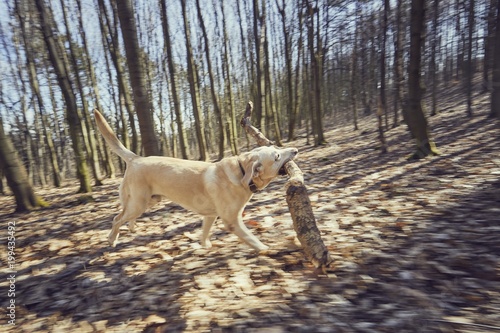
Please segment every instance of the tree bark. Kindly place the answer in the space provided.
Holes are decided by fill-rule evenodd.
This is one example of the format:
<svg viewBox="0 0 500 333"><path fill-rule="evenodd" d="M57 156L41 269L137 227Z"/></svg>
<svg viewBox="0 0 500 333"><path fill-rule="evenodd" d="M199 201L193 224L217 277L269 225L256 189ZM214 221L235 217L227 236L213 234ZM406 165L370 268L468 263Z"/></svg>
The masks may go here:
<svg viewBox="0 0 500 333"><path fill-rule="evenodd" d="M465 81L465 85L467 104L467 114L469 117L473 117L472 106L473 70L472 58L473 44L474 21L475 9L475 0L468 0L468 27L467 50L467 57L465 65L465 72L466 76Z"/></svg>
<svg viewBox="0 0 500 333"><path fill-rule="evenodd" d="M402 94L403 76L403 36L404 36L402 24L403 4L403 0L397 0L395 36L394 41L394 108L393 129L399 125L399 110L403 103L401 98Z"/></svg>
<svg viewBox="0 0 500 333"><path fill-rule="evenodd" d="M181 4L183 19L186 43L187 63L188 78L192 105L193 109L193 114L195 122L195 130L198 146L200 156L199 159L205 162L208 158L206 144L205 134L202 128L203 118L201 112L201 106L198 85L198 73L194 62L194 58L190 39L191 37L188 18L186 8L186 0L181 0Z"/></svg>
<svg viewBox="0 0 500 333"><path fill-rule="evenodd" d="M124 117L121 117L124 130L121 136L124 145L136 153L139 153L139 141L133 111L133 102L129 86L127 83L125 70L122 65L121 56L119 49L119 42L117 26L118 19L115 12L109 15L103 0L98 0L99 11L100 13L99 17L101 28L102 37L106 43L105 48L109 49L111 59L116 71L116 77L118 85L118 106L116 111L123 115L123 107L127 111L128 117L128 125L130 126L131 134L131 141L126 129L128 127Z"/></svg>
<svg viewBox="0 0 500 333"><path fill-rule="evenodd" d="M388 128L387 106L386 95L386 48L387 40L388 20L388 16L390 9L390 5L389 0L384 0L384 4L382 24L382 46L380 54L380 85L379 104L377 112L378 124L379 139L381 147L380 149L381 153L387 153L387 144L384 135L384 128L382 120L383 115L385 118L385 127Z"/></svg>
<svg viewBox="0 0 500 333"><path fill-rule="evenodd" d="M63 50L58 51L56 43L53 34L53 30L44 0L35 0L39 15L42 32L48 51L49 57L57 76L59 85L66 103L66 111L67 121L69 125L71 139L75 156L77 172L77 177L80 183L80 187L78 192L83 193L91 192L90 178L83 150L83 145L81 137L82 131L80 120L78 116L78 112L76 100L69 78L69 74L60 57L64 56L58 52L63 52Z"/></svg>
<svg viewBox="0 0 500 333"><path fill-rule="evenodd" d="M308 39L308 48L310 56L311 67L310 71L311 79L310 95L311 119L315 142L315 146L325 145L326 141L324 137L324 133L322 119L323 116L321 100L322 70L321 68L323 55L323 49L320 37L319 9L317 0L315 4L311 3L315 0L304 0L304 4L306 9L306 16Z"/></svg>
<svg viewBox="0 0 500 333"><path fill-rule="evenodd" d="M176 118L177 129L179 138L179 143L182 159L188 159L187 150L187 146L188 144L184 127L177 86L176 77L176 67L174 63L172 49L172 44L170 35L166 4L166 0L161 0L160 2L163 34L165 45L164 49L167 59L168 68L170 83L172 101Z"/></svg>
<svg viewBox="0 0 500 333"><path fill-rule="evenodd" d="M45 202L35 194L32 186L29 180L26 170L23 165L18 156L16 150L8 136L4 132L2 119L0 117L0 169L2 169L7 179L7 182L14 195L16 202L16 212L27 212L39 207L48 206Z"/></svg>
<svg viewBox="0 0 500 333"><path fill-rule="evenodd" d="M417 159L425 157L429 155L437 155L437 150L434 142L430 139L427 120L422 109L422 94L420 82L421 78L421 47L424 36L422 34L424 27L424 18L425 0L412 0L411 9L410 36L411 34L410 45L410 55L408 71L408 97L407 106L404 110L405 119L412 136L415 140L416 146L416 152L410 156L410 159Z"/></svg>
<svg viewBox="0 0 500 333"><path fill-rule="evenodd" d="M495 116L500 119L500 0L497 5L496 30L494 45L494 58L492 80L491 107L491 116Z"/></svg>
<svg viewBox="0 0 500 333"><path fill-rule="evenodd" d="M96 140L91 130L92 126L90 119L90 113L82 82L82 76L79 70L79 66L76 53L75 46L68 21L67 9L64 3L64 0L60 0L63 16L64 23L66 28L66 37L69 42L69 50L72 69L75 74L76 72L75 79L77 90L80 95L80 98L83 110L82 124L85 146L88 158L94 178L94 186L102 186L101 176L97 151ZM84 47L84 52L86 51Z"/></svg>
<svg viewBox="0 0 500 333"><path fill-rule="evenodd" d="M153 117L153 110L147 86L145 69L143 65L143 60L139 44L132 0L116 0L117 8L117 13L120 21L120 25L124 42L128 67L129 69L130 80L134 97L134 103L139 123L142 141L142 145L146 156L159 155L159 143L155 133L155 129Z"/></svg>
<svg viewBox="0 0 500 333"><path fill-rule="evenodd" d="M223 81L225 82L226 104L228 111L226 114L228 125L228 135L229 141L233 155L239 155L238 138L238 133L237 120L235 112L233 93L233 87L230 68L230 58L229 41L227 33L227 24L224 6L224 2L221 2L221 6L224 44L224 58L222 66L223 76Z"/></svg>
<svg viewBox="0 0 500 333"><path fill-rule="evenodd" d="M211 63L209 40L203 17L201 8L200 4L200 0L196 0L196 4L198 19L202 33L204 44L204 49L209 79L210 85L210 91L213 105L215 113L217 119L217 123L219 135L218 150L219 148L218 157L219 160L224 157L224 152L226 137L225 133L223 117L221 108L217 97L214 77L212 67L212 61Z"/></svg>
<svg viewBox="0 0 500 333"><path fill-rule="evenodd" d="M256 76L257 96L255 96L256 100L256 106L255 111L257 125L262 131L266 132L266 119L265 98L265 88L264 65L263 63L264 59L264 52L263 48L265 39L265 21L261 18L259 0L253 0L253 27L255 48L256 62L255 60Z"/></svg>
<svg viewBox="0 0 500 333"><path fill-rule="evenodd" d="M83 13L81 0L77 0L77 6L78 10L77 12L79 31L83 46L83 50L86 58L84 59L86 71L91 84L91 93L94 100L95 106L98 110L104 110L100 102L100 94L96 78L94 67L92 63L88 46L87 37L84 28L82 15ZM95 122L89 121L88 125L93 129L89 134L94 142L96 154L96 164L101 160L98 156L103 154L107 157L104 160L104 166L107 175L111 178L115 178L115 170L111 158L109 158L108 149L107 145L103 145L102 141L95 130Z"/></svg>
<svg viewBox="0 0 500 333"><path fill-rule="evenodd" d="M285 164L285 169L290 178L286 185L286 200L292 217L294 228L307 256L316 267L316 271L326 274L326 270L333 260L331 259L328 251L321 237L319 229L317 227L308 194L305 186L302 172L293 160ZM259 146L269 146L275 143L269 140L256 128L252 126L250 120L253 107L253 103L249 102L247 106L245 114L241 120L241 124L249 135L254 138Z"/></svg>

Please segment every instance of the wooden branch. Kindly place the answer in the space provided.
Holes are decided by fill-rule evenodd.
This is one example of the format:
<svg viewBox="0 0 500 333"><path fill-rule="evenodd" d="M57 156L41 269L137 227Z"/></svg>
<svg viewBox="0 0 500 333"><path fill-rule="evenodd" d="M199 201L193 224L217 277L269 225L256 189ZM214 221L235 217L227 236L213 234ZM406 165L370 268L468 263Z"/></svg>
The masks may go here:
<svg viewBox="0 0 500 333"><path fill-rule="evenodd" d="M270 146L275 144L274 142L266 138L258 129L251 125L251 114L253 110L253 104L250 100L247 105L245 113L240 122L241 126L245 129L248 134L254 138L259 146Z"/></svg>
<svg viewBox="0 0 500 333"><path fill-rule="evenodd" d="M286 185L286 200L292 217L294 229L300 242L303 247L307 257L312 261L316 268L316 272L321 272L326 274L326 269L332 262L327 249L322 240L319 229L317 227L308 194L304 182L303 173L294 161L290 161L285 164L285 169L289 177L290 177ZM253 108L253 102L248 102L245 113L240 122L248 134L254 138L259 146L269 146L275 144L268 139L257 129L251 125L250 119Z"/></svg>

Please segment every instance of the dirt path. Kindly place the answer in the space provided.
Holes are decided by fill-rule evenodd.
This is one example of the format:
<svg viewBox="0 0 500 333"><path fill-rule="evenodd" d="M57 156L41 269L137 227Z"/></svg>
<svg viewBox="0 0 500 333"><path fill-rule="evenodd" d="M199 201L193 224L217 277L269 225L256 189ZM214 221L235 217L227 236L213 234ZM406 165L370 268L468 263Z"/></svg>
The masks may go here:
<svg viewBox="0 0 500 333"><path fill-rule="evenodd" d="M275 182L265 192L255 195L246 211L245 222L261 240L274 250L269 256L257 256L234 236L222 230L219 222L215 224L211 251L203 250L198 243L200 218L173 204L158 205L138 220L136 233L132 234L125 229L116 248L108 248L106 240L112 218L118 210L117 192L118 180L109 180L94 192L94 202L81 203L75 186L39 191L53 206L27 215L12 215L12 198L0 196L0 220L4 222L2 238L6 237L8 220L16 222L16 325L12 332L380 332L499 332L500 320L500 145L498 128L482 114L468 120L462 111L445 113L431 119L434 136L442 155L411 163L404 159L411 150L411 142L404 125L389 131L387 136L390 152L382 157L374 148L377 134L372 124L363 123L361 131L355 132L349 126L328 132L329 146L316 149L304 145L304 138L293 143L301 152L297 162L304 171L318 225L336 263L329 277L316 277L298 245L284 198L284 179ZM1 324L5 325L9 299L7 295L8 281L1 279Z"/></svg>

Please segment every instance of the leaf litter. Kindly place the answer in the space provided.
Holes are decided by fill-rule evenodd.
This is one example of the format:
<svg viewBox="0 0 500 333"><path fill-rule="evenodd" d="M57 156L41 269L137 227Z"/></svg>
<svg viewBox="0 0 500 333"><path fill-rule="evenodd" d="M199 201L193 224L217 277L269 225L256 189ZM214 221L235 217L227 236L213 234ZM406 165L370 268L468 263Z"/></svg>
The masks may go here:
<svg viewBox="0 0 500 333"><path fill-rule="evenodd" d="M494 121L479 113L472 119L457 111L444 113L429 119L441 155L413 162L406 161L405 156L413 149L405 124L385 132L390 152L382 156L376 148L377 133L372 120L366 119L361 123L361 131L353 131L351 126L327 132L328 145L318 148L305 145L304 137L292 143L301 152L296 162L303 171L319 229L334 261L327 276L317 276L298 244L285 201L284 178L275 181L268 189L255 195L245 210L247 225L271 250L267 256L258 256L218 222L213 228L212 249L206 250L199 245L201 218L169 202L162 202L138 219L135 234L123 229L116 248L110 248L106 242L112 219L119 207L117 192L119 180L108 180L92 194L93 202L80 202L76 182L59 189L48 188L37 191L52 203L51 207L24 215L15 215L12 197L0 197L0 220L16 222L16 327L5 326L8 300L3 292L0 324L12 332L449 332L483 332L500 331L500 241L500 158L499 131ZM1 281L0 286L4 291L8 281Z"/></svg>

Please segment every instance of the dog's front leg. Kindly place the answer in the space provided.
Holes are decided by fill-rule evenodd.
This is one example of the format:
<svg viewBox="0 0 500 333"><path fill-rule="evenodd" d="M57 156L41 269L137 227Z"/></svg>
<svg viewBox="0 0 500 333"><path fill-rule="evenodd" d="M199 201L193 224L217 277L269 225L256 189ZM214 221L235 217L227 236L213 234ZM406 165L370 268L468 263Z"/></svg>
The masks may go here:
<svg viewBox="0 0 500 333"><path fill-rule="evenodd" d="M208 249L212 247L212 245L209 239L209 234L211 227L217 218L215 215L215 217L211 216L205 216L203 220L202 227L201 244L204 248Z"/></svg>
<svg viewBox="0 0 500 333"><path fill-rule="evenodd" d="M259 239L251 233L251 231L245 226L241 217L237 217L236 221L224 221L226 226L228 226L232 232L236 235L242 240L257 251L267 250L269 247L259 241Z"/></svg>

